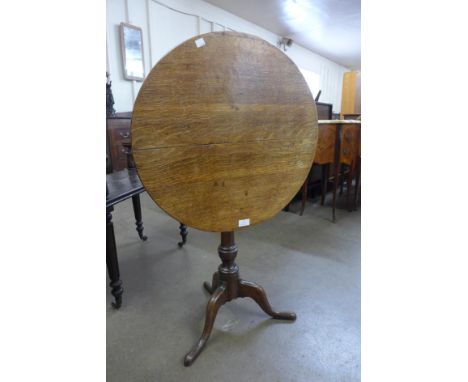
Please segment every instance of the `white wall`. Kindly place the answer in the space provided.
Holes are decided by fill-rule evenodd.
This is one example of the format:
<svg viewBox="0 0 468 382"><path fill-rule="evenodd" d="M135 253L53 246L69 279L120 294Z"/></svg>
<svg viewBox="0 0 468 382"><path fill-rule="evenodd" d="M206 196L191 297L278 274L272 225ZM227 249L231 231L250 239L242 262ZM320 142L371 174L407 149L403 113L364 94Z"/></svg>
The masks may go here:
<svg viewBox="0 0 468 382"><path fill-rule="evenodd" d="M196 35L213 31L232 30L256 35L275 45L280 37L254 24L201 0L107 0L107 22L106 26L107 40L107 69L111 75L113 93L115 102L114 106L117 112L132 111L133 103L141 86L141 82L124 80L123 76L119 30L120 22L126 22L141 27L143 31L143 39L145 66L145 73L148 74L151 68L167 53L173 48L187 39ZM295 44L285 52L299 67L312 71L319 74L322 92L320 101L333 104L334 112L339 112L341 107L341 94L343 73L348 69ZM183 14L167 8L162 4L188 14Z"/></svg>

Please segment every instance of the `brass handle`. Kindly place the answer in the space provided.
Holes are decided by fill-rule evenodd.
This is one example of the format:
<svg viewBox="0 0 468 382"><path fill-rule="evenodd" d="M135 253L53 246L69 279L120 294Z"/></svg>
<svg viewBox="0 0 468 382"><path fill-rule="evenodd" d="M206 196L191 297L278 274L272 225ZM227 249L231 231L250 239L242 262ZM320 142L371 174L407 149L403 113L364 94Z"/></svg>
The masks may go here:
<svg viewBox="0 0 468 382"><path fill-rule="evenodd" d="M119 133L122 138L128 138L130 136L130 132L123 133L121 132Z"/></svg>

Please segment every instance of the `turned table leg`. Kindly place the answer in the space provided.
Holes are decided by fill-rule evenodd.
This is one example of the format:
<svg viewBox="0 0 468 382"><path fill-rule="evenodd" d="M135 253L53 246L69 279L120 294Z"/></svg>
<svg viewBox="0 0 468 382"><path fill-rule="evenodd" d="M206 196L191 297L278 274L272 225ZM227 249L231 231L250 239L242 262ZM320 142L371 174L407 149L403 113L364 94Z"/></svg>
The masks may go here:
<svg viewBox="0 0 468 382"><path fill-rule="evenodd" d="M332 221L335 222L336 222L336 198L338 182L339 168L339 164L337 163L335 163L334 168L334 179L333 190L332 209Z"/></svg>
<svg viewBox="0 0 468 382"><path fill-rule="evenodd" d="M302 216L304 211L307 198L308 186L308 177L307 177L302 187L301 204L300 214L298 215Z"/></svg>
<svg viewBox="0 0 468 382"><path fill-rule="evenodd" d="M143 226L141 208L141 206L140 197L139 194L132 196L132 199L134 214L136 222L136 229L141 240L145 241L147 240L147 236L143 235Z"/></svg>
<svg viewBox="0 0 468 382"><path fill-rule="evenodd" d="M106 214L106 260L107 268L110 280L111 292L115 299L115 302L112 303L112 306L117 309L121 307L123 290L122 283L120 279L120 275L117 254L114 231L112 220L112 216L113 206L107 207Z"/></svg>
<svg viewBox="0 0 468 382"><path fill-rule="evenodd" d="M357 210L358 193L360 188L361 176L361 169L360 156L357 160L356 173L356 178L354 194L353 209L356 210Z"/></svg>
<svg viewBox="0 0 468 382"><path fill-rule="evenodd" d="M180 224L179 228L180 234L180 235L182 239L179 243L178 241L178 246L181 247L185 244L187 239L186 240L188 233L187 227L185 224L181 223Z"/></svg>
<svg viewBox="0 0 468 382"><path fill-rule="evenodd" d="M328 164L324 164L326 165L322 165L322 173L321 192L321 204L323 207L325 200L327 191L328 179Z"/></svg>
<svg viewBox="0 0 468 382"><path fill-rule="evenodd" d="M340 167L340 187L339 196L341 196L343 195L343 191L345 179L345 167L346 166L342 165Z"/></svg>
<svg viewBox="0 0 468 382"><path fill-rule="evenodd" d="M332 212L332 220L334 224L336 221L336 198L338 183L339 172L340 162L341 140L341 124L336 127L335 145L334 166L334 180L333 189Z"/></svg>
<svg viewBox="0 0 468 382"><path fill-rule="evenodd" d="M347 182L346 205L349 212L353 210L352 209L350 206L350 195L352 187L352 183L354 175L354 165L356 164L353 164L349 166L347 177Z"/></svg>

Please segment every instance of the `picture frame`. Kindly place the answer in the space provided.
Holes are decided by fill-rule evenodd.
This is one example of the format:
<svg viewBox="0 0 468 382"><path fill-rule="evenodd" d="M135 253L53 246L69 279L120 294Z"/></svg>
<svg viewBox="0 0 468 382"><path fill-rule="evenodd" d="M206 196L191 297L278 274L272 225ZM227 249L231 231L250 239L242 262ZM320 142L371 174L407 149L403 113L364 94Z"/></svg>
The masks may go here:
<svg viewBox="0 0 468 382"><path fill-rule="evenodd" d="M123 22L120 25L120 32L122 53L123 71L124 78L128 80L143 81L145 77L144 52L143 46L142 29L139 27Z"/></svg>

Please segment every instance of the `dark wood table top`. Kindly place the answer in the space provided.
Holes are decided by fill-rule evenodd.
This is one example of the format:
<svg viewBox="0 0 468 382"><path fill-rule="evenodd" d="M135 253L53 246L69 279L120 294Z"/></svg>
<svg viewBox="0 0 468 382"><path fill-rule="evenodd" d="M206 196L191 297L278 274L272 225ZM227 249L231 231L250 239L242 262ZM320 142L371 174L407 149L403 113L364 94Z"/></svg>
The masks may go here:
<svg viewBox="0 0 468 382"><path fill-rule="evenodd" d="M201 230L219 232L233 231L245 226L257 224L272 217L284 208L301 187L311 167L317 144L318 129L316 107L307 83L294 62L278 48L255 36L234 32L214 32L195 37L179 45L159 61L149 74L142 86L134 106L132 124L132 149L138 172L148 193L159 206L175 219Z"/></svg>
<svg viewBox="0 0 468 382"><path fill-rule="evenodd" d="M121 171L116 172L106 175L107 187L106 207L112 206L137 194L144 192L145 190L138 176L136 169L126 169Z"/></svg>

